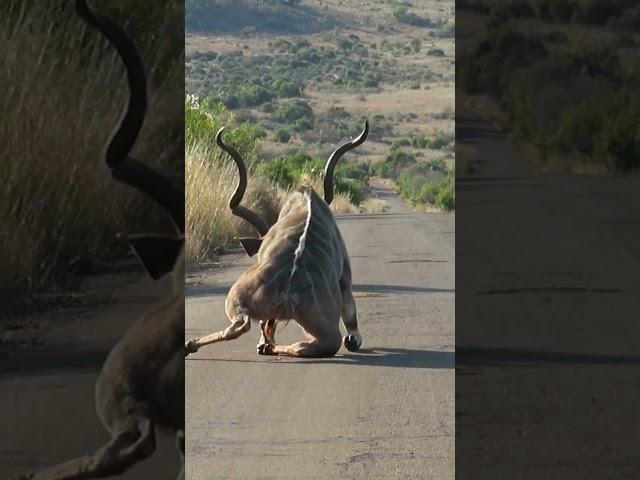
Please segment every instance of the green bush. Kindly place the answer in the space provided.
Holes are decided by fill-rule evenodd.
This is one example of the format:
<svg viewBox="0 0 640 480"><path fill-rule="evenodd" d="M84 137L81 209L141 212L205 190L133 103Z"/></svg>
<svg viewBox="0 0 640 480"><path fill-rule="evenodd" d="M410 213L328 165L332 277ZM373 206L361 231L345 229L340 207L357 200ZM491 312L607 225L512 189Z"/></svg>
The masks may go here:
<svg viewBox="0 0 640 480"><path fill-rule="evenodd" d="M273 119L281 123L290 124L296 124L296 122L306 120L310 123L313 119L313 110L309 103L303 100L297 99L283 102L278 105L273 115Z"/></svg>
<svg viewBox="0 0 640 480"><path fill-rule="evenodd" d="M448 148L453 148L454 137L453 133L449 134L442 132L436 132L431 138L427 139L427 148L437 150Z"/></svg>
<svg viewBox="0 0 640 480"><path fill-rule="evenodd" d="M400 148L392 148L390 153L383 162L373 165L375 175L384 178L388 178L395 179L403 168L415 162L415 157L412 155L402 151Z"/></svg>
<svg viewBox="0 0 640 480"><path fill-rule="evenodd" d="M445 211L452 211L455 207L455 187L453 177L446 165L443 170L436 170L427 162L414 164L407 168L398 176L397 181L402 197L407 199L413 204L428 204L433 205Z"/></svg>
<svg viewBox="0 0 640 480"><path fill-rule="evenodd" d="M245 158L254 158L255 150L259 139L265 136L264 129L258 124L245 122L236 124L234 115L227 111L226 107L219 101L201 99L189 94L185 99L185 140L187 144L197 143L214 145L216 132L224 125L229 125L224 134L225 141L230 144Z"/></svg>
<svg viewBox="0 0 640 480"><path fill-rule="evenodd" d="M349 178L363 182L368 182L369 174L369 168L367 164L361 163L348 163L347 162L338 164L335 170L335 174L342 177Z"/></svg>
<svg viewBox="0 0 640 480"><path fill-rule="evenodd" d="M305 164L314 161L309 155L301 151L291 154L283 155L262 164L259 169L260 173L283 188L288 189L293 187L303 172Z"/></svg>
<svg viewBox="0 0 640 480"><path fill-rule="evenodd" d="M337 40L337 46L341 49L346 50L350 50L354 47L354 43L350 40L346 38L341 38Z"/></svg>
<svg viewBox="0 0 640 480"><path fill-rule="evenodd" d="M409 140L405 140L406 144L416 148L424 149L426 148L434 150L449 149L453 149L454 139L454 134L439 131L434 133L431 137L428 137L423 134L415 133L411 133Z"/></svg>
<svg viewBox="0 0 640 480"><path fill-rule="evenodd" d="M379 78L376 74L369 72L367 72L362 78L361 82L363 87L369 88L373 88L378 87L379 83Z"/></svg>
<svg viewBox="0 0 640 480"><path fill-rule="evenodd" d="M313 126L313 110L309 104L303 100L296 99L283 102L278 105L273 115L274 120L280 123L291 125L293 125L295 130L307 130Z"/></svg>
<svg viewBox="0 0 640 480"><path fill-rule="evenodd" d="M259 173L280 186L284 188L291 188L297 179L292 168L290 166L285 157L279 157L272 160L261 164L259 168Z"/></svg>
<svg viewBox="0 0 640 480"><path fill-rule="evenodd" d="M436 32L436 36L440 38L455 38L455 21L450 20L444 23L439 26Z"/></svg>
<svg viewBox="0 0 640 480"><path fill-rule="evenodd" d="M238 96L234 95L228 95L224 100L224 104L228 109L233 110L237 109L241 106L241 102Z"/></svg>
<svg viewBox="0 0 640 480"><path fill-rule="evenodd" d="M418 38L413 38L409 43L410 46L413 52L418 53L421 51L422 45L422 41Z"/></svg>
<svg viewBox="0 0 640 480"><path fill-rule="evenodd" d="M401 22L406 18L408 13L408 9L406 6L400 5L392 5L391 10L393 17L400 22Z"/></svg>
<svg viewBox="0 0 640 480"><path fill-rule="evenodd" d="M275 112L276 108L276 105L272 102L268 102L261 105L260 110L261 111L265 113L271 113Z"/></svg>
<svg viewBox="0 0 640 480"><path fill-rule="evenodd" d="M455 208L455 182L452 176L447 176L440 184L440 190L436 197L436 205L440 208L445 211L453 211Z"/></svg>
<svg viewBox="0 0 640 480"><path fill-rule="evenodd" d="M336 174L335 177L335 188L336 192L346 194L353 205L359 205L365 198L367 190L367 184L361 180L343 177Z"/></svg>
<svg viewBox="0 0 640 480"><path fill-rule="evenodd" d="M294 80L276 79L271 83L271 89L281 98L286 98L297 97L301 96L304 86L302 82Z"/></svg>
<svg viewBox="0 0 640 480"><path fill-rule="evenodd" d="M284 128L280 128L274 133L274 137L277 142L282 143L287 143L289 142L291 138L291 134L286 130Z"/></svg>
<svg viewBox="0 0 640 480"><path fill-rule="evenodd" d="M295 131L299 132L308 131L313 129L313 124L309 118L299 118L299 119L295 121L293 127Z"/></svg>
<svg viewBox="0 0 640 480"><path fill-rule="evenodd" d="M187 142L201 140L205 140L211 137L211 133L219 129L221 125L219 119L223 114L225 110L224 106L220 101L210 100L202 100L197 97L192 95L185 96L185 136Z"/></svg>
<svg viewBox="0 0 640 480"><path fill-rule="evenodd" d="M304 152L300 151L293 154L283 155L261 165L259 169L259 173L284 188L289 189L296 185L303 175L312 178L318 179L322 177L325 165L325 160L315 159ZM368 187L369 172L366 164L339 163L335 170L334 176L336 192L346 194L352 203L357 205L364 200Z"/></svg>
<svg viewBox="0 0 640 480"><path fill-rule="evenodd" d="M252 107L261 105L272 100L275 96L274 94L262 86L252 84L250 85L246 85L240 88L237 94L241 106L246 107Z"/></svg>
<svg viewBox="0 0 640 480"><path fill-rule="evenodd" d="M414 13L409 12L408 8L404 5L394 4L391 8L391 12L393 17L400 23L421 27L428 27L432 24L430 20L419 16Z"/></svg>

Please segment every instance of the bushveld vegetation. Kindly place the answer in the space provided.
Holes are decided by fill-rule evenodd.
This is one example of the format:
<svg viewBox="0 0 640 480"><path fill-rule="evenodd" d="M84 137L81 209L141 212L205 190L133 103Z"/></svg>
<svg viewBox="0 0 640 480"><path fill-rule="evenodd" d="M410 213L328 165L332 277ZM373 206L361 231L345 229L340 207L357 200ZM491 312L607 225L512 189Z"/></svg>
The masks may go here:
<svg viewBox="0 0 640 480"><path fill-rule="evenodd" d="M412 155L402 150L402 146L411 145L411 140L392 144L391 152L383 162L372 165L372 172L376 177L393 179L398 186L400 195L414 205L423 204L433 206L444 211L451 211L455 209L455 198L454 171L443 159L427 160L418 160ZM453 149L453 144L449 143L447 147ZM439 134L434 138L438 138L445 135Z"/></svg>
<svg viewBox="0 0 640 480"><path fill-rule="evenodd" d="M373 202L367 199L369 176L384 168L375 164L392 162L396 150L388 147L400 139L405 139L407 153L419 164L441 158L453 163L453 136L440 127L453 119L451 108L417 114L403 106L389 114L389 106L394 100L386 96L388 92L427 90L453 80L450 42L440 40L454 37L455 25L451 13L438 6L431 9L395 1L372 5L371 11L342 2L303 2L237 0L244 12L233 13L235 7L225 0L201 0L191 10L188 3L186 74L187 92L216 105L223 105L237 124L261 125L264 136L257 141L262 151L253 174L285 191L303 180L313 183L319 181L324 159L330 149L360 133L364 114L369 117L371 127L368 141L353 154L359 161L352 163L352 158L339 165L336 171L336 188L343 196L347 210ZM312 16L316 20L302 33L297 25L287 30L277 28L302 15ZM433 196L412 194L407 187L400 193L414 204L426 199L448 210L453 203L437 202ZM233 30L207 15L223 5ZM420 177L424 184L438 182L445 172ZM386 102L384 114L377 114L372 101ZM387 30L402 34L393 37L378 34Z"/></svg>
<svg viewBox="0 0 640 480"><path fill-rule="evenodd" d="M393 16L398 22L410 25L422 27L428 27L432 25L432 21L427 18L422 17L409 10L409 2L399 2L395 1L391 3L391 11Z"/></svg>
<svg viewBox="0 0 640 480"><path fill-rule="evenodd" d="M305 5L301 0L243 0L239 2L235 0L186 0L185 5L186 9L185 22L188 30L206 33L211 31L224 32L232 35L257 33L267 33L307 34L322 31L337 24L338 20L317 5Z"/></svg>
<svg viewBox="0 0 640 480"><path fill-rule="evenodd" d="M0 247L0 287L4 313L12 308L12 301L23 301L46 289L68 284L71 274L93 271L97 261L109 261L128 254L128 245L116 238L117 232L137 232L168 225L164 212L138 193L112 180L103 160L103 147L119 116L127 91L122 63L105 40L75 16L72 2L12 2L2 2L0 21L0 40L6 48L0 75L3 91L0 97L3 120L0 125L0 135L3 139L0 169L3 187L0 191ZM143 2L128 2L127 25L141 24L134 37L149 72L150 106L142 133L132 155L182 181L182 99L176 96L184 72L182 52L175 40L183 35L181 26L174 20L182 14L182 5L172 0L159 2L150 17ZM121 2L94 2L118 19L124 17ZM154 35L146 34L145 24L155 29Z"/></svg>
<svg viewBox="0 0 640 480"><path fill-rule="evenodd" d="M404 69L399 67L399 62L374 55L369 44L354 34L347 35L332 31L324 35L324 40L328 44L314 45L304 38L276 39L270 42L269 46L273 54L245 55L242 49L218 54L214 52L193 52L186 57L187 90L202 97L220 98L228 108L250 107L263 104L276 99L301 97L306 87L310 85L327 88L360 91L377 88L384 84L399 82L414 83L432 77L427 68L417 69ZM383 48L394 49L400 53L405 49L405 45L386 43ZM410 52L418 48L409 44Z"/></svg>
<svg viewBox="0 0 640 480"><path fill-rule="evenodd" d="M259 119L267 131L282 144L296 138L306 142L331 143L344 132L346 123L353 124L344 108L317 114L304 93L309 89L334 92L367 94L380 92L384 89L402 86L421 89L423 85L445 80L442 74L434 72L424 65L405 65L398 57L422 52L423 41L416 37L409 42L391 42L384 40L381 44L371 43L357 35L333 29L325 32L318 43L300 36L270 37L267 52L252 54L244 48L235 48L222 51L193 51L186 55L186 90L202 98L221 100L228 109L239 112L242 116ZM435 37L453 37L453 22L439 23L429 31ZM387 121L375 123L371 139L378 139L393 126ZM442 49L424 49L424 55L446 57ZM332 122L334 129L326 128Z"/></svg>
<svg viewBox="0 0 640 480"><path fill-rule="evenodd" d="M637 86L640 79L640 62L629 53L637 46L632 36L620 35L615 45L568 45L569 39L560 32L552 32L539 39L519 30L514 20L521 16L536 16L545 22L602 25L614 23L632 28L639 24L640 10L629 2L545 0L533 3L515 2L490 11L486 38L475 51L458 57L456 67L459 88L464 93L481 93L490 95L509 115L511 132L516 140L534 144L538 148L543 161L557 155L573 155L601 166L609 171L622 173L637 169L640 165L640 97ZM530 88L535 84L545 85L541 89ZM558 43L566 48L557 48Z"/></svg>

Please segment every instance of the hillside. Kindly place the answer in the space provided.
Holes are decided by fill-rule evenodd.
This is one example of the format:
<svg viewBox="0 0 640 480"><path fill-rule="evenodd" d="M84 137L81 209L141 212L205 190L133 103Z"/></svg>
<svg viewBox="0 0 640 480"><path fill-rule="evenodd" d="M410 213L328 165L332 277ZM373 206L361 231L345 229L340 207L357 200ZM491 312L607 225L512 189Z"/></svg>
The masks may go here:
<svg viewBox="0 0 640 480"><path fill-rule="evenodd" d="M433 170L431 163L452 167L454 160L454 2L430 0L409 2L343 1L223 1L201 0L187 3L186 65L186 91L201 98L218 99L241 120L259 124L265 129L260 152L267 160L302 149L316 158L326 158L338 144L359 133L365 116L372 124L369 140L349 157L372 164L388 161L393 152L399 149L412 163L425 163L423 170Z"/></svg>

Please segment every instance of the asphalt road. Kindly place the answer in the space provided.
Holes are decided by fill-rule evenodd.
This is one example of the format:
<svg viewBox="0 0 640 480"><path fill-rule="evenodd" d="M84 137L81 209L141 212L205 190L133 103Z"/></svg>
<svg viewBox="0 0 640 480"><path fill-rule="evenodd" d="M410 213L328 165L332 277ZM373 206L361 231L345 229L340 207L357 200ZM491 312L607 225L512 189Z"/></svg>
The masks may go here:
<svg viewBox="0 0 640 480"><path fill-rule="evenodd" d="M96 378L109 351L128 327L155 301L169 290L168 279L158 284L146 279L146 275L134 274L125 276L96 277L89 280L87 287L93 291L92 302L109 300L108 304L74 308L46 314L36 322L44 327L36 334L42 343L40 346L0 352L0 479L5 479L15 473L36 470L88 454L103 445L109 438L96 416L94 406L94 387ZM156 479L161 480L175 480L180 463L174 439L161 434L157 435L157 448L152 457L136 465L124 474L110 478L125 480Z"/></svg>
<svg viewBox="0 0 640 480"><path fill-rule="evenodd" d="M337 220L350 254L360 330L363 336L363 350L353 354L342 348L336 357L328 359L294 359L257 356L256 345L260 334L258 324L237 340L205 347L186 360L186 471L188 480L241 479L454 479L454 237L454 215L411 213L392 192L380 188L379 193L391 207L385 214L340 215ZM195 285L188 288L186 302L186 335L188 339L228 326L223 307L228 288L252 260L240 255L224 256L221 268L206 272ZM301 330L293 321L276 334L277 343L288 343L304 339Z"/></svg>
<svg viewBox="0 0 640 480"><path fill-rule="evenodd" d="M471 111L456 108L456 145L469 148L478 164L477 173L457 176L457 208L456 415L456 470L460 478L521 479L575 479L638 478L637 434L640 430L640 416L637 406L640 388L637 381L640 296L638 292L640 281L640 178L537 173L522 150L515 147L506 136Z"/></svg>

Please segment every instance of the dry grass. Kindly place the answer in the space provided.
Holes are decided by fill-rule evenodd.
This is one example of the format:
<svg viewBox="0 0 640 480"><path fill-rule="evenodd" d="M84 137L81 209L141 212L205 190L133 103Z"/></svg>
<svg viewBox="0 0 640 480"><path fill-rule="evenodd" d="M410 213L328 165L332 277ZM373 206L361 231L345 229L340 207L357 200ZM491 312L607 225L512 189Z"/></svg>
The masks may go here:
<svg viewBox="0 0 640 480"><path fill-rule="evenodd" d="M375 213L381 213L385 212L388 207L386 201L378 198L371 197L363 201L360 207L360 213L366 213L370 214Z"/></svg>
<svg viewBox="0 0 640 480"><path fill-rule="evenodd" d="M185 162L185 185L186 205L185 209L186 231L186 260L188 264L195 265L208 258L220 248L229 245L237 237L243 235L256 236L256 231L248 223L233 214L228 207L228 201L238 181L237 170L234 163L226 158L221 150L215 147L207 147L201 144L194 144L187 147ZM263 178L250 175L247 190L242 204L264 216L270 224L276 220L284 192Z"/></svg>
<svg viewBox="0 0 640 480"><path fill-rule="evenodd" d="M104 256L105 248L113 246L116 230L135 230L143 224L144 213L158 211L138 194L114 182L102 162L102 149L117 119L126 94L122 63L96 32L87 28L71 11L56 31L51 28L52 3L42 2L19 17L0 19L0 40L5 48L0 76L3 92L0 96L0 108L3 114L0 130L3 146L0 161L0 177L4 180L0 193L0 289L9 298L50 287L52 282L82 259ZM175 75L169 74L166 81L150 90L150 110L133 156L179 170L180 144L183 99L176 94L175 86L183 67L176 65ZM149 49L141 48L148 67L152 72L166 45L154 45L155 56L144 56ZM90 40L88 45L81 43L84 32ZM168 143L167 138L178 139Z"/></svg>
<svg viewBox="0 0 640 480"><path fill-rule="evenodd" d="M330 206L331 211L335 214L353 213L357 213L360 211L358 207L352 204L348 196L342 193L334 192L333 200ZM311 178L303 174L296 184L295 188L298 188L302 186L309 186L319 193L323 192L323 186L321 178Z"/></svg>
<svg viewBox="0 0 640 480"><path fill-rule="evenodd" d="M356 213L360 212L359 208L352 204L347 196L343 194L336 193L330 207L333 213L335 214Z"/></svg>
<svg viewBox="0 0 640 480"><path fill-rule="evenodd" d="M409 205L412 211L420 213L443 213L443 210L434 205L422 203L418 203L420 204L413 205Z"/></svg>

